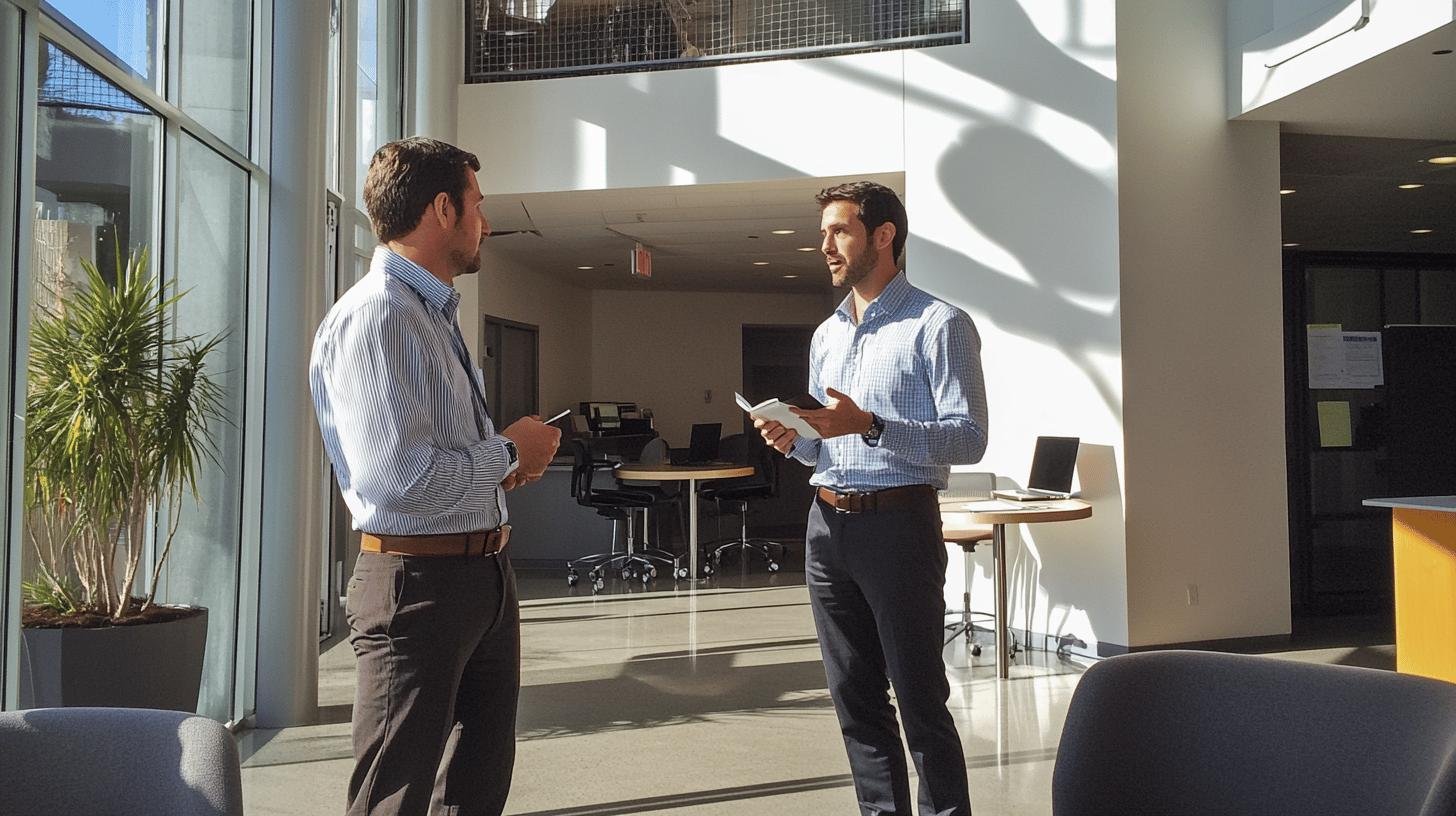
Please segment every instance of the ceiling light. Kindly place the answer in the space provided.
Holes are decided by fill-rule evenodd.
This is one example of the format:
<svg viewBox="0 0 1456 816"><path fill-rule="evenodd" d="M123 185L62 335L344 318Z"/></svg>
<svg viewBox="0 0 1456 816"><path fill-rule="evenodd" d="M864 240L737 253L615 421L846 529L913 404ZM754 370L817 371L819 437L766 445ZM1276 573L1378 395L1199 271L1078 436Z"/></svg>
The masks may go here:
<svg viewBox="0 0 1456 816"><path fill-rule="evenodd" d="M1431 234L1435 230L1426 228L1428 229L1416 229L1410 230L1410 234L1417 235Z"/></svg>
<svg viewBox="0 0 1456 816"><path fill-rule="evenodd" d="M1404 190L1408 190L1421 188L1426 185L1419 183L1408 183L1398 185L1398 188Z"/></svg>
<svg viewBox="0 0 1456 816"><path fill-rule="evenodd" d="M777 235L790 235L795 233L796 231L792 229L776 229L772 230L772 234Z"/></svg>
<svg viewBox="0 0 1456 816"><path fill-rule="evenodd" d="M579 270L590 270L596 268L593 266L585 265L575 267Z"/></svg>
<svg viewBox="0 0 1456 816"><path fill-rule="evenodd" d="M1456 164L1456 155L1445 155L1433 157L1427 160L1428 163L1438 165L1451 165Z"/></svg>
<svg viewBox="0 0 1456 816"><path fill-rule="evenodd" d="M1296 247L1300 245L1298 242L1285 242L1282 246L1288 248L1292 247Z"/></svg>
<svg viewBox="0 0 1456 816"><path fill-rule="evenodd" d="M1433 55L1449 55L1453 53L1453 49L1440 49L1432 52Z"/></svg>
<svg viewBox="0 0 1456 816"><path fill-rule="evenodd" d="M752 265L759 266L765 266L769 265L769 262L765 261L754 261Z"/></svg>
<svg viewBox="0 0 1456 816"><path fill-rule="evenodd" d="M1288 195L1293 194L1297 190L1293 189L1286 188L1279 191L1280 195Z"/></svg>
<svg viewBox="0 0 1456 816"><path fill-rule="evenodd" d="M798 275L794 274L788 274L781 277L788 279L795 279L799 277Z"/></svg>
<svg viewBox="0 0 1456 816"><path fill-rule="evenodd" d="M797 248L797 251L804 252L812 252L817 250L817 247L801 247Z"/></svg>

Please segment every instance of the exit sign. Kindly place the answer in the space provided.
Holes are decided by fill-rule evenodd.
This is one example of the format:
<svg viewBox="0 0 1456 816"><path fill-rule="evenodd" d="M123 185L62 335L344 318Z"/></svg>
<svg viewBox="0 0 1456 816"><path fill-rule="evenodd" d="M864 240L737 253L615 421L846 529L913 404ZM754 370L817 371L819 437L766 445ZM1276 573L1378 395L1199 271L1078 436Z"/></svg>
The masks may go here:
<svg viewBox="0 0 1456 816"><path fill-rule="evenodd" d="M631 255L631 272L632 276L650 280L652 274L652 258L650 250L639 242L634 245Z"/></svg>

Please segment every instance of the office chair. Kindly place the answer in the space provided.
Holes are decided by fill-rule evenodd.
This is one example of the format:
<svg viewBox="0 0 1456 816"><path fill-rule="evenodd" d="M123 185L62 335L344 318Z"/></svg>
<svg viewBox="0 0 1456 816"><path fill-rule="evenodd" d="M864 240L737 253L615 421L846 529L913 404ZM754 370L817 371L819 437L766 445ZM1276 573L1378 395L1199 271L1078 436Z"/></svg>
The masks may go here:
<svg viewBox="0 0 1456 816"><path fill-rule="evenodd" d="M653 505L643 511L642 540L647 545L647 532L650 522L653 532L652 543L657 546L645 547L638 552L644 556L674 560L680 557L662 546L661 533L660 510L671 509L683 539L687 539L685 491L680 482L665 482L654 480L623 479L618 475L618 484L625 489L650 494L654 500ZM644 445L637 459L638 463L646 465L665 464L669 459L669 448L665 439L655 436ZM688 577L686 567L673 567L674 578L682 579Z"/></svg>
<svg viewBox="0 0 1456 816"><path fill-rule="evenodd" d="M612 463L593 459L590 448L584 440L575 439L570 441L574 459L570 493L580 504L613 521L611 551L589 555L568 561L567 584L574 587L580 580L580 570L587 569L594 595L604 589L606 571L619 570L623 581L638 578L645 585L657 576L657 563L668 564L676 575L680 568L677 558L637 552L633 524L636 512L653 506L654 496L644 491L603 489L592 487L594 471L613 467ZM619 552L616 547L618 525L626 521L624 550Z"/></svg>
<svg viewBox="0 0 1456 816"><path fill-rule="evenodd" d="M0 812L12 814L67 813L143 813L173 816L240 816L244 813L239 758L233 735L217 721L183 712L142 709L79 707L0 712L0 808Z"/></svg>
<svg viewBox="0 0 1456 816"><path fill-rule="evenodd" d="M721 517L723 503L729 503L739 514L740 530L739 537L708 542L708 546L717 545L704 560L704 574L711 575L720 565L724 553L737 549L746 559L751 551L763 556L769 572L779 572L780 562L786 549L782 543L750 536L748 528L748 512L751 501L770 498L777 494L778 470L770 450L757 435L736 434L723 439L720 448L720 455L736 464L753 466L756 472L751 476L714 481L700 491L702 497L714 502Z"/></svg>
<svg viewBox="0 0 1456 816"><path fill-rule="evenodd" d="M945 625L946 636L943 645L948 645L963 634L972 656L981 656L982 646L974 640L975 619L988 620L995 626L995 613L972 611L970 591L973 577L973 556L977 545L993 541L994 532L992 525L981 525L946 537L946 541L961 547L964 582L961 610L946 609L946 617L956 616L957 620ZM949 478L947 489L939 494L939 502L965 502L991 500L996 486L996 475L990 472L952 473ZM1013 636L1010 653L1014 656L1017 650L1016 641Z"/></svg>
<svg viewBox="0 0 1456 816"><path fill-rule="evenodd" d="M1380 814L1384 816L1452 816L1456 805L1456 685L1395 672L1257 656L1189 651L1157 651L1112 657L1090 666L1079 680L1067 711L1052 778L1053 816L1100 816L1117 814L1279 814L1283 816L1325 816L1329 814Z"/></svg>

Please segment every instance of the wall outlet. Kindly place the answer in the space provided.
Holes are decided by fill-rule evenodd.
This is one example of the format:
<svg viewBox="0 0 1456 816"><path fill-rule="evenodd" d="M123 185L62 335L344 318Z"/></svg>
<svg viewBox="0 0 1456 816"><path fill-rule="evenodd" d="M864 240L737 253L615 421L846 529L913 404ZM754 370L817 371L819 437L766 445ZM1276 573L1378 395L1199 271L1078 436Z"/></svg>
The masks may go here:
<svg viewBox="0 0 1456 816"><path fill-rule="evenodd" d="M703 393L703 397L705 404L710 404L712 401L712 389L705 389Z"/></svg>
<svg viewBox="0 0 1456 816"><path fill-rule="evenodd" d="M1193 583L1186 584L1186 597L1188 606L1197 606L1199 603L1199 588L1197 584Z"/></svg>

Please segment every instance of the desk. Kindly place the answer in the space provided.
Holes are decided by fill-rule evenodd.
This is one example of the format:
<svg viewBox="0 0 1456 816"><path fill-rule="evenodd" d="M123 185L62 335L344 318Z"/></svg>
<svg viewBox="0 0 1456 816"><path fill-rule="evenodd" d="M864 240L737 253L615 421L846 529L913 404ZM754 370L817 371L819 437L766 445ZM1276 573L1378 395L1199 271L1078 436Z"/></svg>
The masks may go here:
<svg viewBox="0 0 1456 816"><path fill-rule="evenodd" d="M689 575L694 581L700 578L698 563L698 504L696 492L697 481L752 476L756 472L754 467L728 464L710 465L630 464L624 464L617 467L614 472L619 479L654 481L687 481L689 494L689 531L688 538L689 560Z"/></svg>
<svg viewBox="0 0 1456 816"><path fill-rule="evenodd" d="M1007 524L1039 523L1085 519L1092 515L1092 505L1080 500L1069 500L1028 502L1009 508L1010 502L997 500L976 502L946 502L941 504L943 535L947 540L968 533L976 527L991 525L993 530L993 554L995 565L996 664L997 676L1002 679L1009 677L1008 594L1006 573L1005 528Z"/></svg>
<svg viewBox="0 0 1456 816"><path fill-rule="evenodd" d="M1395 595L1396 671L1456 682L1456 496L1421 497L1368 499L1362 503L1366 506L1391 508Z"/></svg>

